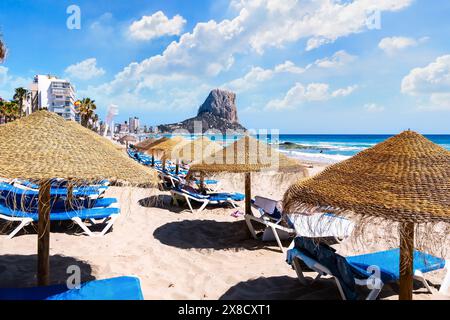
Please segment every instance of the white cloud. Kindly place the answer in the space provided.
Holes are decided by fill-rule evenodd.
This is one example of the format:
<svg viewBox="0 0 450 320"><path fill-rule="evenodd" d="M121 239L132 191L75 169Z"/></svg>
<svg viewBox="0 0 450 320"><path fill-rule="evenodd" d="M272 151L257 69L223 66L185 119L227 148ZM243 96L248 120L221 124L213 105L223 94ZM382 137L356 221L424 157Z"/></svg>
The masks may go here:
<svg viewBox="0 0 450 320"><path fill-rule="evenodd" d="M419 39L416 39L408 37L400 37L396 36L398 37L388 37L384 38L379 42L378 47L383 50L386 54L392 55L400 51L410 47L414 47L428 40L427 36Z"/></svg>
<svg viewBox="0 0 450 320"><path fill-rule="evenodd" d="M445 55L437 58L435 61L424 67L411 70L409 74L402 79L401 88L402 93L424 99L428 99L429 106L422 108L437 109L450 109L450 55Z"/></svg>
<svg viewBox="0 0 450 320"><path fill-rule="evenodd" d="M357 85L352 85L345 88L341 88L336 90L332 92L332 96L335 97L344 97L349 95L355 91L358 87Z"/></svg>
<svg viewBox="0 0 450 320"><path fill-rule="evenodd" d="M257 87L258 83L264 82L273 78L276 74L283 73L298 74L296 75L302 74L309 69L314 66L321 68L332 68L341 67L355 60L356 56L349 54L345 50L341 50L336 52L330 57L316 60L315 62L304 67L300 67L291 61L288 60L281 64L277 65L272 69L264 69L260 67L253 67L247 74L242 77L229 82L229 83L222 85L225 87L238 92L242 92ZM355 88L351 87L339 90L334 94L341 95L346 95L346 90L350 90L350 94L356 87Z"/></svg>
<svg viewBox="0 0 450 320"><path fill-rule="evenodd" d="M178 86L186 89L190 86L208 83L234 66L236 56L241 55L263 54L266 49L272 47L280 48L287 44L303 39L325 39L317 42L325 43L332 42L341 37L366 30L366 10L397 11L409 5L412 0L365 0L349 2L334 0L299 1L293 0L280 1L272 0L242 0L232 2L232 7L239 10L234 18L217 22L213 20L197 23L191 32L182 34L178 40L169 44L161 54L155 55L141 61L131 63L115 76L113 80L96 89L101 92L109 92L117 97L128 96L152 89L148 84L160 80L171 90ZM164 82L167 74L184 76L187 82ZM156 103L160 97L152 92L146 96ZM301 69L293 69L288 64L280 68L301 73ZM128 101L117 101L117 104L128 104ZM140 87L140 92L135 91Z"/></svg>
<svg viewBox="0 0 450 320"><path fill-rule="evenodd" d="M277 73L283 73L301 74L305 72L306 68L299 67L297 66L292 62L288 60L281 64L276 66L273 70Z"/></svg>
<svg viewBox="0 0 450 320"><path fill-rule="evenodd" d="M305 87L302 83L296 83L292 88L288 90L288 91L283 99L278 99L272 100L268 102L266 107L269 109L287 109L296 107L306 102L317 101L325 101L334 98L346 96L352 93L357 87L356 85L331 91L329 85L325 83L313 83L309 84Z"/></svg>
<svg viewBox="0 0 450 320"><path fill-rule="evenodd" d="M104 75L105 74L105 70L101 68L97 67L97 62L96 58L90 58L75 64L69 66L65 69L65 73L70 77L82 80L87 80Z"/></svg>
<svg viewBox="0 0 450 320"><path fill-rule="evenodd" d="M356 56L348 54L345 50L342 50L335 52L332 57L328 57L323 59L319 59L315 61L315 65L322 68L331 68L340 67L352 62L356 59Z"/></svg>
<svg viewBox="0 0 450 320"><path fill-rule="evenodd" d="M27 88L27 84L31 81L24 78L11 75L10 75L8 67L0 66L0 98L5 99L12 99L14 92L15 88L22 87L23 87Z"/></svg>
<svg viewBox="0 0 450 320"><path fill-rule="evenodd" d="M363 107L367 112L371 112L375 113L376 112L380 112L384 111L385 108L384 107L374 103L368 103L363 106Z"/></svg>
<svg viewBox="0 0 450 320"><path fill-rule="evenodd" d="M349 2L330 0L302 1L290 0L281 1L272 0L243 0L232 2L235 8L251 13L247 24L254 24L258 21L265 21L258 25L250 39L250 43L253 49L259 52L270 46L280 47L287 43L296 41L303 38L307 38L307 50L311 50L349 34L361 32L368 29L367 24L368 13L375 11L395 11L408 7L412 0L365 0Z"/></svg>
<svg viewBox="0 0 450 320"><path fill-rule="evenodd" d="M298 74L302 74L306 69L296 66L292 61L285 61L285 62L276 66L272 69L264 69L260 67L252 67L250 71L242 77L229 82L222 86L233 91L240 92L246 91L253 88L257 87L258 83L264 82L269 80L273 78L276 74L285 73Z"/></svg>
<svg viewBox="0 0 450 320"><path fill-rule="evenodd" d="M139 20L132 23L129 28L129 33L132 38L138 40L149 40L165 36L180 35L186 22L186 21L183 17L179 15L175 15L171 20L161 11L159 11L150 16L144 16Z"/></svg>

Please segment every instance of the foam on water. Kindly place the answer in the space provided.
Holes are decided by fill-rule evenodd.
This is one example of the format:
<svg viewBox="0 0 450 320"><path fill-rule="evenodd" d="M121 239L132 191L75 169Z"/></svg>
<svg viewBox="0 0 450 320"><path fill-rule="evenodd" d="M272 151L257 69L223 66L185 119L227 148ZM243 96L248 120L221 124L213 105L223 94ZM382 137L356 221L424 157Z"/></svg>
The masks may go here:
<svg viewBox="0 0 450 320"><path fill-rule="evenodd" d="M312 153L295 151L289 150L290 151L278 149L280 150L277 151L279 151L286 155L286 156L290 157L304 161L320 162L321 163L331 164L346 160L347 159L351 157L352 156L339 155L338 153L337 155L321 153Z"/></svg>

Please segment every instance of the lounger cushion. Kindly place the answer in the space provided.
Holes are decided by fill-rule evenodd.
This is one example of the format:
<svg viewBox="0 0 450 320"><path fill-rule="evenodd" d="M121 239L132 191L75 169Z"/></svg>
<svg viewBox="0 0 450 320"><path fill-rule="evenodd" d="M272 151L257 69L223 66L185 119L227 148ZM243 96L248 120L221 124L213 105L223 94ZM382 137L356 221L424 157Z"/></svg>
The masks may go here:
<svg viewBox="0 0 450 320"><path fill-rule="evenodd" d="M203 184L209 185L216 184L219 182L216 180L212 180L208 179L203 181L205 183ZM198 186L201 182L200 180L196 180L195 182Z"/></svg>
<svg viewBox="0 0 450 320"><path fill-rule="evenodd" d="M177 191L185 193L191 196L200 200L221 201L230 201L228 200L240 201L244 200L245 196L244 194L236 193L212 193L202 194L200 193L195 189L190 186L186 185L183 185L185 186L175 188Z"/></svg>
<svg viewBox="0 0 450 320"><path fill-rule="evenodd" d="M244 194L236 193L208 193L209 199L209 200L214 201L226 201L231 199L232 200L237 201L241 201L245 199L245 195Z"/></svg>
<svg viewBox="0 0 450 320"><path fill-rule="evenodd" d="M16 289L0 289L0 300L143 300L143 296L140 285L139 279L135 277L118 277L109 279L92 281L82 284L80 289L74 289L68 290L65 285Z"/></svg>
<svg viewBox="0 0 450 320"><path fill-rule="evenodd" d="M117 199L115 198L100 198L98 199L86 201L88 202L92 205L88 207L94 208L95 207L108 207L113 204L117 203Z"/></svg>
<svg viewBox="0 0 450 320"><path fill-rule="evenodd" d="M378 266L380 269L383 282L387 282L398 281L400 277L399 270L400 248L355 256L347 257L347 260L353 267L361 272L367 273L367 268L370 266ZM426 253L415 250L414 253L414 257L413 266L414 270L418 270L424 273L444 268L445 264L445 260Z"/></svg>

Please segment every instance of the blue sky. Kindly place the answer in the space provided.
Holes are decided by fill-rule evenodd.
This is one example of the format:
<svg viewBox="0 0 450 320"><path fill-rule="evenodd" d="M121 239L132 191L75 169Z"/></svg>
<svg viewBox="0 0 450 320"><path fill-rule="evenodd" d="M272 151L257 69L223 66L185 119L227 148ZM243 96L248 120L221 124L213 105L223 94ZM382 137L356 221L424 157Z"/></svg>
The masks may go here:
<svg viewBox="0 0 450 320"><path fill-rule="evenodd" d="M176 122L195 115L198 107L214 87L225 88L236 92L240 120L248 128L278 129L283 133L396 133L409 128L425 133L450 133L450 22L450 2L445 0L426 1L422 0L360 0L356 1L310 0L253 0L187 1L101 0L97 1L1 0L0 5L0 29L9 51L8 59L0 67L0 96L10 98L15 87L27 85L35 74L53 74L69 79L75 84L79 98L88 96L96 100L100 116L104 117L109 104L119 105L119 121L135 115L148 125ZM66 27L67 7L74 4L81 9L81 30L71 30ZM379 13L379 25L367 19Z"/></svg>

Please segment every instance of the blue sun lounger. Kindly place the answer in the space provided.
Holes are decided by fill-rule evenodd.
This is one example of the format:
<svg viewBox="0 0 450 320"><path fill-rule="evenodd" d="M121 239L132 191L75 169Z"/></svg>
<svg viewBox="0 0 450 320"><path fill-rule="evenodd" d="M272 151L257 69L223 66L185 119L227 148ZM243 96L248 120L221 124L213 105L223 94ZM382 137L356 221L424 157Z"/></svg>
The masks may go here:
<svg viewBox="0 0 450 320"><path fill-rule="evenodd" d="M66 285L56 285L44 287L20 288L0 288L0 300L143 300L143 296L139 279L135 277L124 276L108 279L91 281L81 284L80 289L68 289Z"/></svg>
<svg viewBox="0 0 450 320"><path fill-rule="evenodd" d="M235 208L239 206L235 202L244 200L245 196L239 193L210 193L206 195L201 194L192 190L189 190L184 187L178 187L171 190L172 199L177 206L178 204L177 198L178 199L180 198L185 200L188 205L191 212L194 213L194 210L191 203L191 200L202 203L201 207L196 212L199 213L205 209L207 205L212 204L216 204L229 203Z"/></svg>
<svg viewBox="0 0 450 320"><path fill-rule="evenodd" d="M21 188L11 184L3 182L0 182L0 192L2 195L11 194L15 194L20 197L25 196L37 196L39 192L38 189L40 187L35 188L31 188L24 186L26 188ZM105 191L107 187L92 187L88 186L86 187L75 187L73 190L73 197L98 197ZM61 188L51 187L50 191L50 195L56 197L67 196L68 192L67 188Z"/></svg>
<svg viewBox="0 0 450 320"><path fill-rule="evenodd" d="M38 206L38 196L39 192L38 190L19 187L4 182L0 182L0 198L7 206L20 209L26 211L36 211ZM83 207L90 208L99 200L100 200L107 187L98 188L92 187L85 187L81 188L74 188L73 193L73 205L77 208ZM50 192L51 198L51 204L52 208L65 208L65 202L67 199L67 188L51 188Z"/></svg>
<svg viewBox="0 0 450 320"><path fill-rule="evenodd" d="M75 188L84 189L82 188L91 189L106 189L109 185L109 181L107 180L101 180L93 184L89 184L78 186ZM19 184L19 185L34 189L39 189L39 185L27 180L17 179L13 179L11 183L12 185ZM57 179L52 179L51 182L51 188L60 189L62 189L67 188L68 182L67 180Z"/></svg>
<svg viewBox="0 0 450 320"><path fill-rule="evenodd" d="M80 226L85 233L89 236L103 236L113 225L120 214L120 210L117 204L117 200L113 198L111 199L99 199L92 208L87 208L70 210L62 209L52 209L50 216L50 221L72 221ZM33 222L38 221L39 217L38 212L26 212L19 210L15 210L6 205L3 201L0 201L0 218L12 222L17 222L21 223L8 235L10 239L16 235L21 229ZM83 221L84 220L88 220L94 224L106 224L101 232L94 234Z"/></svg>
<svg viewBox="0 0 450 320"><path fill-rule="evenodd" d="M325 246L314 244L310 245L318 249L310 250L301 249L296 246L287 252L287 261L295 270L299 279L302 284L307 284L300 262L301 260L311 269L318 273L316 280L325 275L329 275L334 277L341 296L344 300L356 298L355 285L369 287L370 292L366 299L375 301L385 284L399 281L400 277L399 270L399 258L400 252L399 248L366 254L347 257L343 257L335 253L332 248L329 249ZM440 288L440 292L446 293L450 286L450 262L432 255L415 250L413 266L414 270L414 278L420 281L430 293L432 292L430 287L424 276L425 273L445 268L447 269L447 274L444 279ZM309 239L300 237L295 240L305 242L305 248L308 248L308 242L313 241ZM312 251L316 251L317 255L313 256Z"/></svg>

